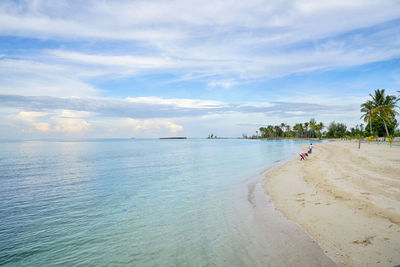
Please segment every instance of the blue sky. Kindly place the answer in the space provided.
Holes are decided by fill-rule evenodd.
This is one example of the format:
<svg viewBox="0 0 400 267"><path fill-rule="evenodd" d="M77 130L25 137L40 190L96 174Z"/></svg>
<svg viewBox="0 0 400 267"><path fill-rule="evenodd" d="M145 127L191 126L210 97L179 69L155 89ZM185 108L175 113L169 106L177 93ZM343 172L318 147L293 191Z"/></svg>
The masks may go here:
<svg viewBox="0 0 400 267"><path fill-rule="evenodd" d="M395 0L315 1L198 1L186 0L164 1L84 1L0 1L0 138L13 138L146 137L175 136L204 137L211 133L221 136L237 136L254 133L261 125L303 122L313 118L326 124L334 120L343 122L350 126L361 123L359 106L374 89L385 88L389 94L397 94L400 82L400 3Z"/></svg>

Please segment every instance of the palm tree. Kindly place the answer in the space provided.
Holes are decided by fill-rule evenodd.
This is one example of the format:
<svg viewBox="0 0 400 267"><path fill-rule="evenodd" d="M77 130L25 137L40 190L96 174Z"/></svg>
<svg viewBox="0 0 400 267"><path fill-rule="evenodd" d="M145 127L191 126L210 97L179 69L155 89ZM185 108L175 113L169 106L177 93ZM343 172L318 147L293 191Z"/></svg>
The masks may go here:
<svg viewBox="0 0 400 267"><path fill-rule="evenodd" d="M395 110L396 104L398 100L395 96L391 95L385 95L385 89L380 89L382 90L377 89L376 91L375 89L374 95L369 94L372 98L373 106L371 113L382 119L383 120L387 136L389 136L389 134L386 122L390 122L390 118L394 117L398 114Z"/></svg>
<svg viewBox="0 0 400 267"><path fill-rule="evenodd" d="M275 134L276 132L276 137L281 137L283 132L280 126L276 125L274 127Z"/></svg>
<svg viewBox="0 0 400 267"><path fill-rule="evenodd" d="M300 128L298 123L296 123L293 127L293 131L294 131L296 136L298 137L299 135L298 134L300 129L298 128Z"/></svg>
<svg viewBox="0 0 400 267"><path fill-rule="evenodd" d="M309 122L310 130L310 137L314 137L315 135L316 127L317 123L315 119L313 117L312 120L311 118Z"/></svg>
<svg viewBox="0 0 400 267"><path fill-rule="evenodd" d="M266 129L267 131L267 137L271 138L274 137L274 127L272 125L268 125Z"/></svg>
<svg viewBox="0 0 400 267"><path fill-rule="evenodd" d="M309 122L305 122L304 124L306 133L307 133L307 138L308 136L308 130Z"/></svg>
<svg viewBox="0 0 400 267"><path fill-rule="evenodd" d="M291 128L289 124L286 124L285 128L286 128L287 137L291 137L292 136L291 132Z"/></svg>
<svg viewBox="0 0 400 267"><path fill-rule="evenodd" d="M321 121L320 123L315 125L315 130L317 131L319 139L320 137L321 139L322 134L321 136L321 131L324 127L324 125Z"/></svg>
<svg viewBox="0 0 400 267"><path fill-rule="evenodd" d="M285 133L286 125L285 123L281 123L280 126L281 130L282 128L283 133L283 137L285 137Z"/></svg>
<svg viewBox="0 0 400 267"><path fill-rule="evenodd" d="M297 133L296 134L297 137L301 137L301 136L303 133L303 124L301 123L297 123L293 126L293 130Z"/></svg>
<svg viewBox="0 0 400 267"><path fill-rule="evenodd" d="M299 123L299 126L301 135L298 137L303 137L304 133L304 127L303 123Z"/></svg>
<svg viewBox="0 0 400 267"><path fill-rule="evenodd" d="M293 126L293 130L296 131L296 134L298 138L302 136L303 131L303 127L302 123L297 123Z"/></svg>
<svg viewBox="0 0 400 267"><path fill-rule="evenodd" d="M361 117L361 119L365 119L363 120L368 123L369 121L370 127L370 132L371 136L373 135L372 130L372 120L375 116L375 114L372 114L372 111L374 107L373 102L370 100L369 100L362 104L361 103L361 107L360 111L364 113Z"/></svg>

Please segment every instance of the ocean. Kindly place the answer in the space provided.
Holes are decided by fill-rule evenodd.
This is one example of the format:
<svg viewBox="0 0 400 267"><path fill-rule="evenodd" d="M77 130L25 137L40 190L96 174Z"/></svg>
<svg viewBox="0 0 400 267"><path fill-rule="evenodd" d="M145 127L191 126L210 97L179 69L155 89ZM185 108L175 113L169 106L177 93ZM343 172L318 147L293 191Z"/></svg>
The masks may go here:
<svg viewBox="0 0 400 267"><path fill-rule="evenodd" d="M257 266L300 265L319 266L328 260L319 246L295 224L289 221L273 208L273 204L264 193L259 182L267 169L297 155L300 146L309 142L296 140L266 140L218 139L214 140L202 139L170 140L147 139L113 139L109 140L41 141L0 142L0 265L19 266L52 266L57 265L78 266Z"/></svg>

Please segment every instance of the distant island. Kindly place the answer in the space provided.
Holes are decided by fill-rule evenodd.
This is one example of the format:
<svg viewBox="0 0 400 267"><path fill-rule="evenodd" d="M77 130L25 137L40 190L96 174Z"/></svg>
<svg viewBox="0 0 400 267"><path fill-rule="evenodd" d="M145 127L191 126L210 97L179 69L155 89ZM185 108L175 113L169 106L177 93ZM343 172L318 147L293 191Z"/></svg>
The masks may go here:
<svg viewBox="0 0 400 267"><path fill-rule="evenodd" d="M162 137L159 139L187 139L187 137Z"/></svg>

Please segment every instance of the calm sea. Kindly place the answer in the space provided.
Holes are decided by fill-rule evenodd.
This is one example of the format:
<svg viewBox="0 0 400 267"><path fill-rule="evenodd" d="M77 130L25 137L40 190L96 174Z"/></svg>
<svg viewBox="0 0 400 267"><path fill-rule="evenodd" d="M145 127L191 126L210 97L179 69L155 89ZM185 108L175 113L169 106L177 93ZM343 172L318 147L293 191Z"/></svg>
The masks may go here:
<svg viewBox="0 0 400 267"><path fill-rule="evenodd" d="M299 227L287 220L277 212L259 184L264 170L280 161L297 155L298 147L306 141L218 140L193 139L181 140L111 140L62 142L46 141L1 142L0 150L0 265L45 266L63 265L100 266L128 265L135 266L254 266L310 264L316 266L329 262L320 249Z"/></svg>

